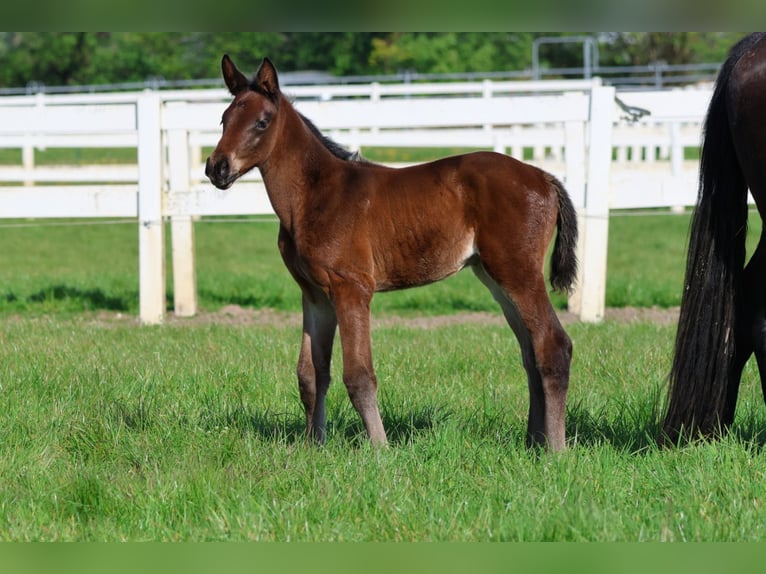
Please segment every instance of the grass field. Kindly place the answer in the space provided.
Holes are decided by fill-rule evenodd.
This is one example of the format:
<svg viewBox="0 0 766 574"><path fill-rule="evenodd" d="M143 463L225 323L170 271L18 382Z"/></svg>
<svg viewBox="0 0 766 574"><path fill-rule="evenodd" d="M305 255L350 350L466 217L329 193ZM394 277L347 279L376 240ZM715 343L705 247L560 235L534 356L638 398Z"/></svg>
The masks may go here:
<svg viewBox="0 0 766 574"><path fill-rule="evenodd" d="M514 342L505 328L469 324L437 329L381 328L373 333L381 385L380 403L392 446L380 452L369 449L341 384L334 384L328 402L328 443L323 449L304 443L302 414L293 372L298 335L295 329L236 327L218 325L141 328L132 323L95 321L83 316L74 319L14 318L2 322L0 354L0 540L502 540L763 540L765 524L762 453L764 418L754 371L748 369L734 435L721 442L660 452L653 444L673 328L647 324L570 325L576 348L568 413L569 450L563 454L539 456L524 449L526 385Z"/></svg>
<svg viewBox="0 0 766 574"><path fill-rule="evenodd" d="M766 418L755 365L747 366L733 435L719 442L661 451L654 446L675 326L611 322L566 326L576 345L567 422L570 449L559 455L537 455L523 447L528 393L515 342L506 327L471 323L423 329L390 323L373 331L381 408L392 446L379 452L369 448L341 383L337 355L328 407L328 444L321 448L306 444L294 370L300 333L296 327L186 323L147 328L103 310L133 315L137 312L137 236L135 224L42 226L37 222L15 222L0 231L0 540L220 540L659 541L764 540L766 525L763 452ZM275 222L217 223L202 221L195 226L201 306L211 311L227 304L297 311L299 295L277 257ZM610 226L608 301L610 305L677 305L682 278L688 216L613 217ZM395 317L495 309L495 304L469 272L428 288L376 297L374 314Z"/></svg>
<svg viewBox="0 0 766 574"><path fill-rule="evenodd" d="M0 221L0 313L17 312L33 313L74 312L102 309L138 313L138 235L135 222L127 221L104 225L71 221L15 221ZM214 310L228 304L300 311L300 292L282 264L276 248L277 224L275 220L259 218L242 222L202 220L194 226L199 300L203 309ZM673 307L680 303L689 221L689 215L650 214L638 216L615 216L610 219L606 305L612 307L635 306ZM374 312L381 313L436 315L464 311L496 311L496 305L486 290L467 270L444 282L422 288L378 295L373 301ZM755 216L751 219L750 250L760 233L760 220ZM172 266L168 259L168 301L172 302ZM567 304L563 296L554 293L554 304L560 308ZM167 228L168 249L170 255L170 232Z"/></svg>

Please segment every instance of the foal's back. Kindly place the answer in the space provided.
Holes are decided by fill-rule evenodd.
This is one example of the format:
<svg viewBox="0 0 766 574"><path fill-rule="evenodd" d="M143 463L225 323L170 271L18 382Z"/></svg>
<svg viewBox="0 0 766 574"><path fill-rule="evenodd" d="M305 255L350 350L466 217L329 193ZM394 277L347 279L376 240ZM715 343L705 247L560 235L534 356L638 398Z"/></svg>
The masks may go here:
<svg viewBox="0 0 766 574"><path fill-rule="evenodd" d="M557 198L544 171L496 152L475 152L402 168L347 164L341 190L333 190L344 199L336 206L348 213L349 203L354 207L355 217L339 215L348 231L348 245L355 251L360 262L368 256L374 272L377 290L389 290L426 284L451 276L467 265L475 263L484 249L516 250L526 257L532 252L541 258L550 242L556 222ZM328 202L323 202L323 212L327 215Z"/></svg>

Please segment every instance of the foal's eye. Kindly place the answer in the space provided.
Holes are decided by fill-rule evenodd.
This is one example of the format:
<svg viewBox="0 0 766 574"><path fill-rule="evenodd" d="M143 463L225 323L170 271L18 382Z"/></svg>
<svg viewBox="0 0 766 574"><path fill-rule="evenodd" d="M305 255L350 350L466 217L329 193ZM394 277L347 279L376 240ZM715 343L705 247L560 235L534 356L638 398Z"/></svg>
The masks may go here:
<svg viewBox="0 0 766 574"><path fill-rule="evenodd" d="M257 130L264 130L268 127L269 123L267 119L262 119L258 121L257 121L254 126Z"/></svg>

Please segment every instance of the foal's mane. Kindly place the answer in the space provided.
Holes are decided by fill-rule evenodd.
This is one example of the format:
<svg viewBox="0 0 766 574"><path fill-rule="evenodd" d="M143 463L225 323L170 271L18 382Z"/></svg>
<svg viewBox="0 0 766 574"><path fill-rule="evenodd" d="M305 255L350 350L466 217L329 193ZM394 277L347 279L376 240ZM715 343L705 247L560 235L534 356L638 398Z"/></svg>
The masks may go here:
<svg viewBox="0 0 766 574"><path fill-rule="evenodd" d="M359 151L353 152L326 136L317 128L315 124L301 113L296 111L303 122L309 129L319 140L325 148L335 156L343 160L356 162L371 163L363 157Z"/></svg>

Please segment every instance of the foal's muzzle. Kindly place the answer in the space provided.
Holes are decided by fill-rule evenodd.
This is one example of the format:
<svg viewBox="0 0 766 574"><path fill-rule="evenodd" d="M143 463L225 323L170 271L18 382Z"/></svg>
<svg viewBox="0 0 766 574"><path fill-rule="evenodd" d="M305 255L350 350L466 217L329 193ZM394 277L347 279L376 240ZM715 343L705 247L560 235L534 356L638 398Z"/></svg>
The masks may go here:
<svg viewBox="0 0 766 574"><path fill-rule="evenodd" d="M236 171L232 172L228 159L224 156L217 160L211 156L206 159L205 174L210 180L212 184L221 189L227 189L232 185L239 175Z"/></svg>

